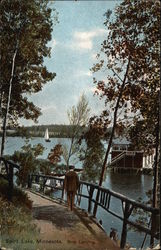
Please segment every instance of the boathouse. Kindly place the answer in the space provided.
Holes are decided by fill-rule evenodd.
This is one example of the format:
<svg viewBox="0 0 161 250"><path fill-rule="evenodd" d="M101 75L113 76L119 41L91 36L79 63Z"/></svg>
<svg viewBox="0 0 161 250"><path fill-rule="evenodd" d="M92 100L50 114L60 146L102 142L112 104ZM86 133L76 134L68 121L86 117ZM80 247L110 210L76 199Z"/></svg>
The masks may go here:
<svg viewBox="0 0 161 250"><path fill-rule="evenodd" d="M118 139L114 139L111 152L111 160L110 164L112 167L121 168L135 169L152 168L152 167L154 160L154 150L152 150L152 152L148 154L146 153L142 150L133 150L132 144L125 138L116 138Z"/></svg>

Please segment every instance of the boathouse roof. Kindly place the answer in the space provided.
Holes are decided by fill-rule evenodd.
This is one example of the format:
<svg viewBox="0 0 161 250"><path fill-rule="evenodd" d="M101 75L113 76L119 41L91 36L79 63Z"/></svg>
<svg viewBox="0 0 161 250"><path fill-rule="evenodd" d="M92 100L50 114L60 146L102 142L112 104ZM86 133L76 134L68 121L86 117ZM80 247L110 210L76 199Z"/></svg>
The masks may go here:
<svg viewBox="0 0 161 250"><path fill-rule="evenodd" d="M126 139L128 138L122 137L117 137L119 138L115 138L113 141L113 145L128 145L128 146L132 143L128 140Z"/></svg>

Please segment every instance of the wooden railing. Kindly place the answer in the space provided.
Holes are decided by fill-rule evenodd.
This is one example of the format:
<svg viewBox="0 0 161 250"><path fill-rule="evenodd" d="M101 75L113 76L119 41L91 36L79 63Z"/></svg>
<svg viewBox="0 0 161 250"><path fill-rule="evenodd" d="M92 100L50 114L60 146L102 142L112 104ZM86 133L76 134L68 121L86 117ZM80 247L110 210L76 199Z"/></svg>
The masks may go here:
<svg viewBox="0 0 161 250"><path fill-rule="evenodd" d="M122 229L120 247L123 248L125 247L127 235L127 226L129 225L135 228L140 231L145 233L151 236L150 245L154 245L154 238L159 239L159 231L157 227L156 227L159 214L159 209L154 208L135 201L124 196L109 189L104 188L97 185L82 181L80 181L80 185L78 193L79 198L83 197L87 199L88 206L87 211L93 215L93 210L94 204L96 204L112 215L119 219L123 222ZM31 188L33 183L40 184L40 189L44 192L45 187L49 187L53 189L60 190L61 192L61 199L63 199L64 195L63 187L64 183L64 179L60 177L49 176L33 174L29 176L28 181L28 187ZM151 218L151 223L150 227L141 224L129 218L132 217L132 212L136 209L140 209L149 214L149 221ZM116 199L120 201L120 206L122 210L122 213L116 213L111 207L111 199ZM97 191L99 191L99 199L97 203L95 199ZM48 180L52 180L51 184L46 184ZM56 185L56 181L59 182L60 185ZM80 206L81 199L79 199L79 204ZM85 194L85 190L87 191Z"/></svg>
<svg viewBox="0 0 161 250"><path fill-rule="evenodd" d="M10 160L6 160L5 158L1 157L0 158L0 165L1 169L0 173L0 177L8 181L8 200L11 201L12 201L13 189L13 182L14 172L14 168L19 169L19 166L17 164Z"/></svg>

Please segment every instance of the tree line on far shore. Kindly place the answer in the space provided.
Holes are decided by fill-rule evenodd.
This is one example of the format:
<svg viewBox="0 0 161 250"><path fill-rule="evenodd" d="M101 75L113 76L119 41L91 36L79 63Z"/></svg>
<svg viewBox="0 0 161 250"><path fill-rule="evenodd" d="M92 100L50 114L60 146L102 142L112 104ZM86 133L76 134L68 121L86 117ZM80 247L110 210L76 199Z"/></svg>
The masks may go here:
<svg viewBox="0 0 161 250"><path fill-rule="evenodd" d="M51 124L49 125L36 125L24 127L19 127L14 129L10 128L8 128L7 132L7 136L11 136L32 137L44 137L45 134L45 130L48 128L50 138L71 138L73 134L74 129L74 125L56 124ZM89 126L79 126L79 136L83 135L82 134L87 132L89 128L87 127ZM110 132L111 129L109 128L108 127L107 132ZM1 136L1 132L0 134Z"/></svg>

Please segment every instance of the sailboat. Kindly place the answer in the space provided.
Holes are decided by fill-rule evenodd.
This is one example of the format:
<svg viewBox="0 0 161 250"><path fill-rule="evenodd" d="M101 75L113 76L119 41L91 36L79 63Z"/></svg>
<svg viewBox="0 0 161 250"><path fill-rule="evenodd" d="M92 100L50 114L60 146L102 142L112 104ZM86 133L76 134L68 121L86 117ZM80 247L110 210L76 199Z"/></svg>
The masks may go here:
<svg viewBox="0 0 161 250"><path fill-rule="evenodd" d="M48 130L48 127L45 132L45 140L46 142L50 142Z"/></svg>

